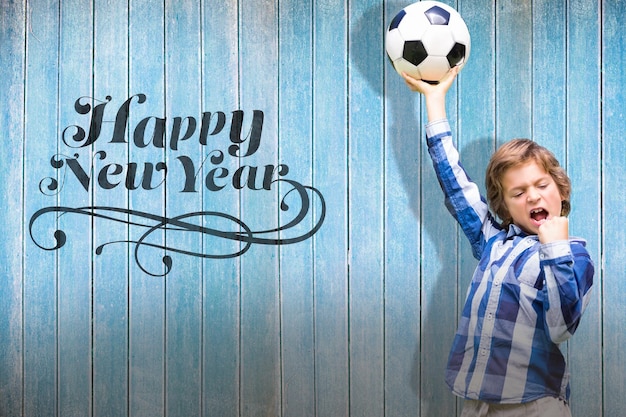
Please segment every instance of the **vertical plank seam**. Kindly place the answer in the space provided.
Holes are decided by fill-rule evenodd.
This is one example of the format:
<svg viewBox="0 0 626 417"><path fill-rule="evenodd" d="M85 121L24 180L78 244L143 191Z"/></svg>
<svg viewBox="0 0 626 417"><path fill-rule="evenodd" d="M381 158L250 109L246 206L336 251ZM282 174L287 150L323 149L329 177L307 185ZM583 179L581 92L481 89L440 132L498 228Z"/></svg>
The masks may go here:
<svg viewBox="0 0 626 417"><path fill-rule="evenodd" d="M168 313L168 284L167 274L163 278L163 328L162 332L163 336L163 382L162 386L163 404L163 417L167 417L167 394L168 386L167 381L168 359L167 355L168 331ZM168 35L167 6L167 0L163 0L163 58L163 105L164 117L166 120L168 116L167 67ZM168 181L167 175L164 180L163 200L163 206L164 218L167 219L168 213L167 205L168 195L168 189L167 185ZM167 256L167 242L168 238L167 227L164 227L164 256ZM163 152L164 161L168 164L168 153L164 145Z"/></svg>
<svg viewBox="0 0 626 417"><path fill-rule="evenodd" d="M131 352L130 333L131 311L131 257L130 242L131 230L129 221L127 229L128 242L127 247L127 263L126 292L126 342L125 346L126 352L126 359L125 363L126 369L125 375L126 379L126 395L125 404L126 416L130 417L130 368L131 362L130 358ZM127 49L126 54L128 58L126 71L127 81L127 96L130 96L131 74L131 0L126 0L127 15L127 31L126 36L127 40L126 47ZM131 209L131 202L132 198L129 189L127 192L127 209ZM128 159L130 159L132 152L129 139L128 152Z"/></svg>
<svg viewBox="0 0 626 417"><path fill-rule="evenodd" d="M310 72L311 76L310 82L311 108L310 113L311 117L310 124L310 135L311 146L310 150L311 170L311 185L316 188L315 180L316 176L315 166L316 144L315 139L316 135L315 124L315 84L316 74L315 67L316 45L316 40L315 36L316 30L315 24L316 20L316 14L315 1L310 1L309 12L310 19L309 26L311 30L309 37L311 48ZM312 317L311 321L312 329L312 365L313 373L312 377L313 383L312 403L313 407L313 415L317 417L317 357L316 353L317 347L316 332L317 326L316 291L317 287L316 252L317 244L316 246L317 237L313 234L311 242L311 265L312 269L311 276L311 307ZM312 210L313 218L317 218L317 213L316 206L313 205Z"/></svg>
<svg viewBox="0 0 626 417"><path fill-rule="evenodd" d="M533 141L535 141L535 126L534 107L535 101L534 87L536 83L534 66L535 56L535 35L534 24L535 2L536 0L529 0L529 20L528 26L524 28L530 32L530 51L528 59L529 59L530 79L530 86L528 94L530 96L529 123L530 136ZM519 137L519 134L515 135Z"/></svg>
<svg viewBox="0 0 626 417"><path fill-rule="evenodd" d="M56 416L60 417L60 370L59 325L59 307L60 279L59 275L60 255L56 250L55 257L55 278L56 282L55 307L55 354L56 400ZM57 7L57 47L56 54L57 71L56 94L56 123L55 130L58 132L60 115L59 103L60 67L60 51L61 47L60 43L61 33L61 0L59 0ZM56 137L56 152L59 153L59 138L57 132ZM57 206L59 205L59 194L56 194L55 198ZM55 221L55 230L58 230L58 215Z"/></svg>
<svg viewBox="0 0 626 417"><path fill-rule="evenodd" d="M242 365L243 361L242 336L243 296L243 291L242 287L243 283L242 274L242 262L241 257L237 258L238 270L238 339L237 343L238 351L238 411L239 417L241 417L244 409L242 390L243 392L243 369ZM242 9L241 0L236 0L237 4L237 93L237 108L241 108L241 81L242 63L241 50L242 24ZM238 205L237 209L239 218L241 218L242 212L242 191L238 189ZM241 156L237 156L237 166L241 167ZM241 247L242 242L239 242L239 246Z"/></svg>
<svg viewBox="0 0 626 417"><path fill-rule="evenodd" d="M352 375L351 368L351 352L352 348L351 343L351 271L352 262L351 237L351 193L350 158L351 154L350 137L351 116L350 112L351 98L350 78L351 70L349 63L350 57L350 32L351 0L343 0L345 15L344 27L345 39L344 47L345 55L345 92L346 98L344 106L345 114L345 153L346 157L344 167L345 177L346 181L345 200L345 214L346 258L347 263L345 271L345 278L346 284L345 288L346 324L346 348L345 352L346 356L346 407L347 415L351 417L351 402L352 394L351 379Z"/></svg>
<svg viewBox="0 0 626 417"><path fill-rule="evenodd" d="M95 250L95 217L90 215L90 220L91 232L89 236L90 244L90 266L89 270L90 276L90 304L89 308L90 320L89 324L90 334L89 358L90 364L90 382L89 397L90 416L94 417L95 409L94 404L95 398L94 393L95 373L94 354L95 346L95 334L94 330L95 320L95 310L94 306L95 300L95 261L94 256ZM96 25L95 0L91 0L91 75L92 107L95 100L95 73L96 51ZM91 207L95 206L95 185L89 192L89 197L91 201ZM95 145L91 143L90 150L93 162L93 156Z"/></svg>
<svg viewBox="0 0 626 417"><path fill-rule="evenodd" d="M204 347L205 339L205 331L204 333L205 324L205 262L200 260L200 266L199 291L200 295L199 299L200 307L199 334L200 350L198 355L199 361L199 393L198 404L200 417L204 416L204 395L205 351ZM199 43L198 59L200 66L199 75L200 91L199 95L200 109L201 113L205 107L204 82L204 76L205 72L203 54L204 56L204 12L204 0L199 0L198 4L199 12L198 23L200 32L198 37ZM205 191L205 187L200 187L200 211L204 211ZM205 239L200 237L200 253L204 253L205 245ZM199 141L198 148L200 149L199 154L202 158L203 149Z"/></svg>
<svg viewBox="0 0 626 417"><path fill-rule="evenodd" d="M600 155L599 166L600 177L599 181L600 201L600 212L599 225L600 231L598 244L600 253L600 298L601 302L599 316L600 314L600 326L599 330L600 334L601 350L600 354L601 372L601 410L603 417L606 411L607 399L607 393L605 388L606 376L606 368L604 358L605 334L604 322L605 304L602 297L605 291L604 269L605 263L604 236L605 214L604 216L605 199L604 188L605 184L604 165L604 112L605 84L604 67L605 67L604 56L604 33L605 13L604 0L598 0L598 9L599 63L600 67L599 76L599 108L600 142L599 151Z"/></svg>
<svg viewBox="0 0 626 417"><path fill-rule="evenodd" d="M25 396L26 388L24 375L25 375L25 321L25 303L26 269L26 232L25 228L26 220L26 195L25 184L22 180L21 194L22 218L21 234L22 238L21 273L21 339L20 343L21 369L21 416L25 417ZM24 99L22 105L22 157L21 164L22 178L25 178L26 170L26 103L27 91L26 87L27 61L27 55L28 23L30 22L28 10L28 4L25 0L22 7L23 25L22 31L23 41L22 76L22 92Z"/></svg>
<svg viewBox="0 0 626 417"><path fill-rule="evenodd" d="M283 300L281 271L282 261L282 248L280 244L276 248L277 264L277 280L276 284L278 307L277 315L278 337L278 389L277 410L280 416L284 416L284 383L285 379L283 357ZM280 163L281 155L280 149L281 109L280 105L281 99L281 92L280 88L281 76L281 29L280 16L281 4L280 0L275 0L273 7L274 16L276 23L275 29L276 41L275 45L276 49L276 112L276 167ZM281 235L280 225L281 219L281 212L279 208L276 212L275 220L277 223L277 238L280 243ZM278 205L280 205L280 182L277 182L275 193Z"/></svg>
<svg viewBox="0 0 626 417"><path fill-rule="evenodd" d="M387 144L386 137L387 125L385 116L387 108L385 98L385 77L386 73L385 60L385 53L383 52L379 57L381 72L379 81L381 88L381 102L380 106L381 118L380 136L382 141L381 158L381 181L382 185L381 196L381 222L382 230L381 237L382 251L381 255L382 269L381 289L382 315L381 325L382 335L381 347L382 353L381 359L382 387L382 413L383 417L386 415L386 354L386 328L386 305L387 271L386 252L387 250L386 231L387 211L386 213L387 191L386 175L387 163ZM381 35L381 51L384 51L384 36L386 27L385 8L383 3L379 20L379 32Z"/></svg>

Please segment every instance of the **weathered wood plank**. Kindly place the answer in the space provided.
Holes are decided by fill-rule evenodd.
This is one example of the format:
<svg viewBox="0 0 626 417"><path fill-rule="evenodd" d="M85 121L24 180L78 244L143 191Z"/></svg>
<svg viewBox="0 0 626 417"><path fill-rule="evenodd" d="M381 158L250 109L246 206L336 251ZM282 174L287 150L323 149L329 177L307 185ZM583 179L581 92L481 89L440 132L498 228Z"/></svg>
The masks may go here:
<svg viewBox="0 0 626 417"><path fill-rule="evenodd" d="M531 0L507 0L498 3L496 7L496 19L495 23L496 39L495 49L496 57L496 138L498 145L515 138L525 137L530 138L532 131L532 89L530 88L532 79L532 13Z"/></svg>
<svg viewBox="0 0 626 417"><path fill-rule="evenodd" d="M566 11L564 2L542 0L533 2L532 15L532 139L550 149L565 168L567 165L566 150L566 65L567 61L566 20Z"/></svg>
<svg viewBox="0 0 626 417"><path fill-rule="evenodd" d="M419 300L421 295L420 280L420 256L421 236L420 211L422 206L419 194L421 181L420 160L423 139L418 96L411 92L384 56L383 70L385 75L384 90L378 92L385 97L384 127L385 147L384 200L385 216L385 289L384 329L385 343L384 351L385 397L384 411L386 416L400 416L419 415L419 391L421 371L420 350L420 331L421 313ZM383 34L395 15L407 4L403 1L386 2L385 7L377 10L384 18Z"/></svg>
<svg viewBox="0 0 626 417"><path fill-rule="evenodd" d="M279 267L278 250L276 246L255 244L241 257L241 315L240 332L241 354L241 413L245 415L279 415L282 398L280 378L280 326ZM250 156L250 139L242 144L238 153L241 165L253 166L277 165L278 155L278 4L272 0L256 1L245 1L239 2L240 12L239 50L240 54L240 106L244 113L244 131L252 123L253 110L261 110L264 114L262 133L258 149ZM279 204L277 189L261 190L246 187L241 190L241 220L255 232L277 228ZM272 238L263 233L255 237ZM246 168L247 173L253 172Z"/></svg>
<svg viewBox="0 0 626 417"><path fill-rule="evenodd" d="M39 2L8 1L0 12L0 121L5 146L0 149L0 194L8 208L3 224L3 248L0 331L0 414L20 416L112 415L116 416L203 415L459 415L461 406L443 385L443 369L467 286L476 263L464 238L444 208L423 139L424 110L386 61L382 41L388 21L406 2L265 0L217 3L210 1L89 1ZM496 144L525 135L551 148L567 168L573 183L571 233L585 238L596 265L596 282L590 306L567 350L572 377L573 415L624 415L623 348L623 285L617 277L623 276L626 241L619 231L624 205L624 104L622 59L625 6L618 1L491 1L448 1L460 10L472 34L472 57L448 97L448 110L463 165L482 189L485 166ZM169 217L200 210L229 214L259 232L280 226L291 213L279 209L287 184L260 190L264 166L290 166L286 178L319 188L326 201L326 218L319 233L293 246L253 245L240 258L206 259L172 253L178 245L201 254L230 253L247 243L161 228L152 233L149 242L171 249L135 245L147 228L70 213L51 213L27 224L42 207L101 205L123 207ZM153 189L128 190L124 183L106 190L96 180L101 167L166 162L168 182ZM63 141L63 128L72 125L88 126L90 114L80 115L72 106L79 96L91 96L99 104L110 94L100 139L90 147L70 146ZM158 117L166 119L168 141L174 117L196 117L196 132L176 149L158 148L148 136ZM110 143L117 109L130 96L142 93L131 101L125 143ZM223 130L198 144L201 115L222 111L227 120ZM74 154L92 177L86 191L70 169L52 167L51 157L67 158ZM244 110L241 151L232 157L228 132L233 110ZM246 156L253 109L265 115L259 149ZM246 227L204 216L189 222L242 233ZM319 201L312 197L311 217L274 238L309 229L320 213ZM228 170L223 189L207 189L206 176L213 168ZM134 128L149 117L143 148L133 143ZM50 250L56 230L62 230L68 239L59 250ZM241 189L232 185L233 174L244 165ZM193 173L182 170L182 155L194 162ZM260 167L255 183L246 183L251 167ZM172 255L172 270L165 275L164 255ZM194 190L180 191L191 174ZM294 209L293 192L285 201ZM158 171L153 184L167 176ZM107 241L100 256L94 250ZM209 157L224 155L218 164Z"/></svg>
<svg viewBox="0 0 626 417"><path fill-rule="evenodd" d="M348 205L345 191L348 183L347 162L348 149L347 144L348 121L347 116L348 93L347 88L347 18L347 0L321 0L314 3L313 42L313 136L314 140L313 173L313 184L323 192L326 201L327 211L323 227L314 238L315 273L314 284L315 335L315 390L317 415L327 417L349 414L349 404L348 279L349 259L348 236Z"/></svg>
<svg viewBox="0 0 626 417"><path fill-rule="evenodd" d="M567 170L572 182L572 190L570 223L570 234L587 239L587 248L596 266L592 297L581 324L569 344L569 364L571 375L571 402L572 414L578 416L602 415L602 302L601 227L602 210L601 201L601 146L602 140L600 128L601 97L600 92L600 29L601 21L598 2L574 1L568 3L567 18L567 111L566 115L567 129Z"/></svg>
<svg viewBox="0 0 626 417"><path fill-rule="evenodd" d="M58 284L58 374L59 388L58 392L59 414L66 416L81 416L91 413L93 406L92 380L93 374L92 347L92 296L93 224L90 216L69 213L58 217L59 229L68 235L66 244L59 249ZM92 88L92 41L93 13L90 2L80 0L73 2L61 2L59 42L59 96L58 101L60 129L76 124L73 103L79 96L91 96ZM60 206L74 208L90 206L95 186L93 178L87 190L77 181L77 177L67 172L66 182L58 197ZM89 167L94 160L91 148L80 143L75 145L62 134L69 131L61 130L57 142L59 153L73 155L85 167ZM77 27L85 27L84 31L76 30Z"/></svg>
<svg viewBox="0 0 626 417"><path fill-rule="evenodd" d="M293 0L279 2L279 110L279 151L280 163L288 167L289 173L285 178L307 185L312 185L313 169L312 113L313 109L312 82L313 75L312 56L312 1ZM315 416L315 384L313 290L314 279L313 240L310 238L302 242L280 247L281 343L282 415ZM281 240L308 234L314 226L320 214L320 200L312 194L307 216L297 224L280 233ZM285 225L292 221L305 202L300 199L289 183L278 182L279 198L288 204L289 210L279 212L279 224Z"/></svg>
<svg viewBox="0 0 626 417"><path fill-rule="evenodd" d="M602 177L602 250L603 256L601 265L603 289L602 297L603 305L602 323L603 345L603 384L604 416L626 415L626 403L623 399L626 388L623 365L626 361L626 351L622 348L626 343L626 334L623 330L626 313L625 288L623 279L626 262L626 235L622 230L624 207L626 207L626 196L622 191L625 185L626 169L623 140L626 134L626 117L623 110L626 103L626 95L623 87L626 74L624 69L622 52L626 46L626 37L623 28L626 23L626 2L602 1L602 8Z"/></svg>
<svg viewBox="0 0 626 417"><path fill-rule="evenodd" d="M128 330L129 369L128 410L131 417L165 415L165 283L162 277L149 276L147 272L157 275L165 273L163 262L165 251L161 249L139 247L136 255L134 243L130 247L132 257L129 266L129 305ZM129 115L129 126L135 126L146 117L165 117L165 73L164 4L140 0L132 0L129 5L129 97L133 96L131 104L133 108ZM136 189L129 195L129 208L165 217L165 189L161 186L153 190ZM150 163L166 162L164 149L152 146L141 149L132 146L129 151L129 158L137 163L152 162ZM165 245L165 235L162 229L151 233L150 243ZM136 242L146 233L144 229L130 228L130 242ZM139 106L137 94L145 94L146 101ZM164 177L155 174L155 183ZM151 134L145 133L146 141L151 138Z"/></svg>
<svg viewBox="0 0 626 417"><path fill-rule="evenodd" d="M128 406L128 284L130 250L128 225L96 218L93 222L94 247L109 242L121 242L107 245L100 256L94 256L92 289L93 293L93 415L105 415L113 417L127 416ZM107 120L112 120L118 107L128 96L128 3L124 1L94 2L93 51L93 105L104 102L109 95L114 99L108 105ZM96 171L111 163L126 167L130 161L129 128L124 136L125 143L111 143L113 123L104 123L103 132L93 147L94 151L105 150L107 157L103 161L95 159ZM125 168L120 176L111 176L113 182L122 181L114 189L105 189L93 184L93 205L98 206L125 208L129 206L129 191L125 185ZM88 127L86 120L82 126ZM123 221L129 216L122 216Z"/></svg>
<svg viewBox="0 0 626 417"><path fill-rule="evenodd" d="M204 287L203 308L203 390L202 395L203 415L239 415L240 405L240 281L240 258L205 260L203 264ZM203 2L202 54L203 111L222 112L229 118L232 111L239 109L239 77L238 30L239 26L237 2L225 2L219 7L214 7L213 2ZM239 193L229 186L219 191L203 190L203 209L239 217ZM227 126L222 132L209 137L203 155L213 155L216 150L218 155L225 155L224 161L219 165L231 173L236 171L239 165L239 159L228 156L227 148L230 144ZM205 237L203 244L205 253L217 255L233 253L241 247L241 243ZM228 224L226 230L237 230L233 224ZM204 169L202 174L207 175L210 170Z"/></svg>
<svg viewBox="0 0 626 417"><path fill-rule="evenodd" d="M59 2L36 2L28 2L31 12L27 15L26 50L25 127L24 152L26 156L24 163L24 202L25 220L29 222L34 213L44 207L57 205L58 188L47 196L40 191L39 184L43 180L44 187L52 185L52 178L59 184L62 176L47 164L50 158L58 153L56 137L59 130L57 118L59 55ZM28 231L32 238L25 241L24 292L24 394L23 415L54 416L58 413L57 388L58 353L57 336L58 315L57 282L57 252L42 250L36 244L49 248L55 245L53 234L58 228L56 218L52 215L35 221Z"/></svg>
<svg viewBox="0 0 626 417"><path fill-rule="evenodd" d="M23 181L24 157L24 107L25 43L26 23L25 2L19 1L4 5L0 9L0 97L5 97L0 104L0 136L3 144L0 148L0 159L3 163L0 169L0 194L4 207L4 213L0 219L0 228L4 236L0 244L0 275L2 282L0 289L0 304L2 311L0 315L0 402L0 414L10 417L22 415L24 398L24 345L23 314L24 262L24 241L28 232L23 228L24 216L24 185Z"/></svg>
<svg viewBox="0 0 626 417"><path fill-rule="evenodd" d="M383 134L383 102L381 92L383 77L382 65L384 61L382 31L384 25L378 3L374 1L352 1L348 3L349 17L349 76L348 80L349 104L348 110L349 130L348 139L349 153L348 162L349 234L350 256L349 281L350 393L350 411L356 415L373 414L382 414L384 406L384 249L383 228L384 222L383 193L384 151Z"/></svg>
<svg viewBox="0 0 626 417"><path fill-rule="evenodd" d="M165 45L166 117L169 121L165 126L170 126L175 117L182 118L180 129L181 138L187 137L184 133L194 132L189 139L181 141L175 147L171 141L166 152L166 160L169 166L166 188L166 217L172 218L202 210L202 191L184 192L186 178L182 169L175 169L179 157L187 156L193 161L200 161L202 149L199 140L199 126L192 130L193 120L199 120L201 112L201 68L200 59L201 49L200 10L198 1L165 1ZM166 399L165 415L199 415L201 408L201 369L202 265L201 257L193 255L180 255L165 250L174 262L171 271L166 277L165 369ZM177 231L169 227L164 234L168 248L181 249L194 254L202 254L202 235L188 230ZM204 221L200 215L182 218L188 223L199 226ZM177 134L173 130L165 135L174 141Z"/></svg>

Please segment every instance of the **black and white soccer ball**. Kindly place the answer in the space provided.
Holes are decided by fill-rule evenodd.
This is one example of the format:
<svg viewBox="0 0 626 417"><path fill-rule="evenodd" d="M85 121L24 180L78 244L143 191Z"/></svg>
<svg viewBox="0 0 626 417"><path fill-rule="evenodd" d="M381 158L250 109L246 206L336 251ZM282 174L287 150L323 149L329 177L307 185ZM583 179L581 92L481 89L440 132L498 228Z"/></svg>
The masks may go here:
<svg viewBox="0 0 626 417"><path fill-rule="evenodd" d="M401 75L403 71L415 78L433 83L437 83L454 66L462 67L468 60L470 53L470 36L467 26L458 12L453 8L443 3L436 1L419 1L404 8L392 20L386 34L386 52L395 70Z"/></svg>

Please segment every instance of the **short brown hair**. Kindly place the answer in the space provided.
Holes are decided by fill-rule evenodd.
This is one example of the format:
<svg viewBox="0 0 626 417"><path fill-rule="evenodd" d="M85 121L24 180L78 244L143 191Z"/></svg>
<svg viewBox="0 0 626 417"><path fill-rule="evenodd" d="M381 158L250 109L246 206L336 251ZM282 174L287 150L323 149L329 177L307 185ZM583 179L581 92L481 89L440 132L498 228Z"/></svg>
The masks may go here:
<svg viewBox="0 0 626 417"><path fill-rule="evenodd" d="M554 180L559 190L562 200L561 216L567 216L570 211L571 182L565 171L560 165L554 154L544 147L528 139L514 139L501 146L492 156L487 167L485 181L488 201L492 211L503 221L502 226L506 228L512 223L512 219L505 204L504 199L502 181L505 172L511 168L520 166L530 161L534 161L546 171Z"/></svg>

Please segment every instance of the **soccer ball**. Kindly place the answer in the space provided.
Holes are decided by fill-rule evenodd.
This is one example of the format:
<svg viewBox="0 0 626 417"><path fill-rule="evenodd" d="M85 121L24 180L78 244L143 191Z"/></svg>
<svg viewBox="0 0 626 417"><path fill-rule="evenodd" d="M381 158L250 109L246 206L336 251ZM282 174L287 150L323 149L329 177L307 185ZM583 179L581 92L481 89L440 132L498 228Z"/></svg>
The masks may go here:
<svg viewBox="0 0 626 417"><path fill-rule="evenodd" d="M438 83L453 66L462 67L468 60L470 52L470 34L464 21L458 12L448 5L435 1L421 1L409 5L400 11L391 22L386 34L386 52L395 70L401 75L403 71L415 78L432 83Z"/></svg>

